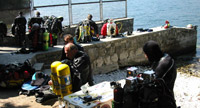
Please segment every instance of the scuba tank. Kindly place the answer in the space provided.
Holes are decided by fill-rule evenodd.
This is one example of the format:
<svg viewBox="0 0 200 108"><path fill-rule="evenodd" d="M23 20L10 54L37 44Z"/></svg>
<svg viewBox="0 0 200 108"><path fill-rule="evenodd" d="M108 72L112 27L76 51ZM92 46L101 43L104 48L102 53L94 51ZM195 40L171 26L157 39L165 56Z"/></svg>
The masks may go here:
<svg viewBox="0 0 200 108"><path fill-rule="evenodd" d="M116 24L115 23L111 21L111 23L110 21L107 25L107 35L110 36L115 36L116 34Z"/></svg>
<svg viewBox="0 0 200 108"><path fill-rule="evenodd" d="M71 78L70 69L68 65L66 64L62 64L58 66L57 69L58 81L61 88L61 98L63 98L63 97L72 93L72 87Z"/></svg>
<svg viewBox="0 0 200 108"><path fill-rule="evenodd" d="M52 33L52 40L53 46L56 45L57 45L57 41L58 35L56 33Z"/></svg>
<svg viewBox="0 0 200 108"><path fill-rule="evenodd" d="M47 31L43 33L43 50L47 51L49 47L49 42L48 44L49 38L49 33Z"/></svg>
<svg viewBox="0 0 200 108"><path fill-rule="evenodd" d="M57 71L58 70L56 70L58 66L62 64L60 61L56 61L52 63L51 66L51 77L53 85L52 88L53 88L53 92L57 95L61 95L60 87L58 82Z"/></svg>
<svg viewBox="0 0 200 108"><path fill-rule="evenodd" d="M49 35L49 47L53 47L53 34L51 32Z"/></svg>
<svg viewBox="0 0 200 108"><path fill-rule="evenodd" d="M123 88L122 88L120 83L114 82L109 83L112 85L110 86L114 85L114 91L113 89L114 99L112 104L112 108L122 108L123 106L123 92L124 92Z"/></svg>

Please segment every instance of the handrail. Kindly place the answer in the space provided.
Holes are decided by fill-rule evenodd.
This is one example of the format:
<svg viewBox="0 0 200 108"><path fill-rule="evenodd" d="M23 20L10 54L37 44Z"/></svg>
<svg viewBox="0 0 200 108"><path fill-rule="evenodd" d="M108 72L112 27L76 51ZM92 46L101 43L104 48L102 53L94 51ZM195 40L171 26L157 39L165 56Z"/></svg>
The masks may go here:
<svg viewBox="0 0 200 108"><path fill-rule="evenodd" d="M70 2L73 0L68 0L68 3L66 4L61 4L51 5L37 6L33 6L32 9L40 8L51 7L64 6L68 6L68 8L69 14L68 12L69 16L69 25L72 25L73 24L72 17L72 5L77 5L88 4L92 4L99 3L100 9L100 21L104 20L103 19L103 3L116 2L125 2L125 17L127 17L127 0L111 0L105 1L101 0L92 2L84 2L74 3Z"/></svg>
<svg viewBox="0 0 200 108"><path fill-rule="evenodd" d="M55 5L50 5L38 6L34 6L34 8L39 8L50 7L63 6L67 6L70 4L59 4ZM85 2L77 3L73 3L70 5L75 5L88 4L101 3L99 1L97 2ZM118 2L127 1L125 0L114 0L116 1L112 0L110 1L102 1L102 3L114 2Z"/></svg>

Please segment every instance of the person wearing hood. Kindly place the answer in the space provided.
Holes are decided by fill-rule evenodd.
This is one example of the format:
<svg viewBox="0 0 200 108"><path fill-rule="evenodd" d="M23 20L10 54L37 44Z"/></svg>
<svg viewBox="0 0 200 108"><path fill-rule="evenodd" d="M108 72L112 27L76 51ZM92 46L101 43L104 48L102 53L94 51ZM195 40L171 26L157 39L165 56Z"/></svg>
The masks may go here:
<svg viewBox="0 0 200 108"><path fill-rule="evenodd" d="M143 45L143 50L145 54L146 59L147 58L151 65L152 69L155 73L156 78L155 83L159 83L157 84L159 85L152 89L155 91L153 94L151 91L151 89L147 88L148 89L144 92L145 96L147 96L150 98L157 97L158 101L157 100L154 104L152 103L149 108L177 108L173 90L175 81L176 79L177 73L174 59L168 54L162 52L157 42L151 40L147 42L146 42L144 46ZM147 107L143 107L141 108L145 108ZM155 107L154 105L155 103Z"/></svg>
<svg viewBox="0 0 200 108"><path fill-rule="evenodd" d="M152 68L156 75L156 78L163 78L168 88L173 92L174 84L176 79L177 73L174 59L168 54L167 53L163 53L160 48L157 42L151 40L149 41L143 46L143 50L145 54L145 58L146 56L147 58L150 63Z"/></svg>

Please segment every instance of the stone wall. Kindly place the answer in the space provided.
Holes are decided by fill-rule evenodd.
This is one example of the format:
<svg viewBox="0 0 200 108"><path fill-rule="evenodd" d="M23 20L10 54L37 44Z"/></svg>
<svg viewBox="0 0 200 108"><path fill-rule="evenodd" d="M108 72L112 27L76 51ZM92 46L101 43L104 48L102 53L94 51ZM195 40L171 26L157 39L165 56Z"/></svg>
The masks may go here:
<svg viewBox="0 0 200 108"><path fill-rule="evenodd" d="M162 50L174 56L178 56L187 53L195 52L196 50L197 31L195 29L177 28L170 28L166 30L160 28L157 32L155 28L154 32L148 32L140 33L134 32L133 35L132 35L125 37L114 38L103 40L103 38L101 42L99 42L88 44L82 44L84 47L85 51L89 54L91 61L91 63L94 74L102 73L106 73L117 69L120 67L130 66L137 65L143 65L147 63L147 59L145 59L144 54L142 48L145 43L149 40L153 40L157 41L160 45Z"/></svg>
<svg viewBox="0 0 200 108"><path fill-rule="evenodd" d="M94 74L105 73L115 70L121 67L131 66L136 65L144 65L148 63L147 59L145 59L144 54L142 48L145 43L149 40L154 40L158 42L160 46L163 51L168 53L175 57L176 56L182 55L188 53L196 52L197 33L196 29L179 28L175 28L163 29L159 27L157 28L153 28L153 32L138 32L134 31L132 35L123 37L110 38L102 39L98 42L87 43L81 44L90 57L92 69ZM56 46L56 49L55 47L53 52L50 48L50 50L44 53L38 54L34 57L35 62L42 62L49 65L56 60L60 60L61 54L61 50L63 46Z"/></svg>

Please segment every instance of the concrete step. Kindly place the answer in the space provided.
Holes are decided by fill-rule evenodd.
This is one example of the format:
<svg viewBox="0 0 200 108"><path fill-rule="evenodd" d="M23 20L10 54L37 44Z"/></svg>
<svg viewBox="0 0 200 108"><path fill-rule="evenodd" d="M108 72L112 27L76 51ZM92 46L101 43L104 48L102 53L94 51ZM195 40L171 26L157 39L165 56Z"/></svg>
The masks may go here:
<svg viewBox="0 0 200 108"><path fill-rule="evenodd" d="M42 71L45 75L46 74L50 76L51 72L51 69L45 69Z"/></svg>
<svg viewBox="0 0 200 108"><path fill-rule="evenodd" d="M35 72L42 71L43 70L44 64L45 63L35 63L33 66L33 68L37 71Z"/></svg>

